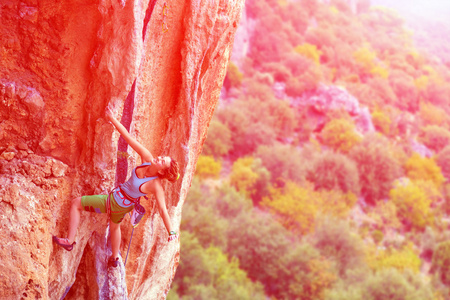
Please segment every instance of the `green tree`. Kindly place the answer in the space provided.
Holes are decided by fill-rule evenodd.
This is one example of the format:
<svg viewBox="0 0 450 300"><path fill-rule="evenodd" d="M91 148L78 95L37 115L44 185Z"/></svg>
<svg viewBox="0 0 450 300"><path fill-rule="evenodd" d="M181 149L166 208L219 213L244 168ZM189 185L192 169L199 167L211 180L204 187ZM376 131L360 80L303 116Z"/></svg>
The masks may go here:
<svg viewBox="0 0 450 300"><path fill-rule="evenodd" d="M247 276L246 272L239 268L239 261L235 258L229 259L220 249L211 246L207 248L203 248L193 234L184 231L181 233L183 248L183 254L173 283L176 288L175 290L177 295L173 294L169 295L168 299L176 298L176 296L180 296L184 299L228 299L232 300L237 299L266 299L261 283L253 283Z"/></svg>
<svg viewBox="0 0 450 300"><path fill-rule="evenodd" d="M239 258L241 268L245 270L251 279L262 282L265 287L266 294L277 299L321 299L321 294L336 280L332 266L309 244L298 244L293 236L288 233L281 225L273 220L271 216L257 211L251 213L243 213L236 217L230 226L228 234L229 243L227 253Z"/></svg>
<svg viewBox="0 0 450 300"><path fill-rule="evenodd" d="M296 122L294 112L287 101L276 99L271 88L253 79L245 80L245 94L240 98L225 106L217 111L217 118L230 129L233 134L231 138L233 146L230 152L234 158L251 154L261 145L268 145L273 144L276 140L283 141L293 137Z"/></svg>
<svg viewBox="0 0 450 300"><path fill-rule="evenodd" d="M216 158L216 159L227 155L232 147L232 143L231 138L232 138L232 134L229 128L220 121L214 118L213 119L209 126L207 138L205 141L203 148L202 153L207 156L212 156Z"/></svg>
<svg viewBox="0 0 450 300"><path fill-rule="evenodd" d="M344 280L335 285L332 289L328 290L325 297L326 300L380 300L385 299L402 300L435 299L430 287L420 276L409 270L403 272L396 269L384 269L378 272L373 273L362 270L356 275L357 280L350 282Z"/></svg>
<svg viewBox="0 0 450 300"><path fill-rule="evenodd" d="M352 233L350 228L346 222L332 217L325 217L318 222L314 235L315 243L315 247L326 257L331 257L336 261L339 275L343 277L348 270L360 267L364 264L364 253L362 240L357 236Z"/></svg>
<svg viewBox="0 0 450 300"><path fill-rule="evenodd" d="M450 179L450 145L447 145L436 157L436 162L437 164L440 168L443 174L447 180Z"/></svg>
<svg viewBox="0 0 450 300"><path fill-rule="evenodd" d="M410 271L401 272L394 269L383 269L367 279L364 283L362 295L362 299L372 300L387 299L393 300L433 299L432 293L430 289L423 281L420 277Z"/></svg>
<svg viewBox="0 0 450 300"><path fill-rule="evenodd" d="M226 218L221 217L219 212L213 204L215 199L213 194L209 190L208 186L203 185L198 179L194 179L192 183L191 188L187 196L185 204L183 208L183 217L180 226L181 228L195 234L203 247L207 247L211 245L219 247L226 248L227 244L226 235L226 231L229 224Z"/></svg>
<svg viewBox="0 0 450 300"><path fill-rule="evenodd" d="M390 151L388 142L384 139L379 140L375 137L368 136L361 145L356 146L350 153L350 155L357 165L359 176L359 180L361 187L361 193L364 197L367 203L374 205L378 201L388 197L388 194L393 185L394 180L400 175L400 168L399 164L393 156L392 151Z"/></svg>
<svg viewBox="0 0 450 300"><path fill-rule="evenodd" d="M272 74L275 81L280 82L286 82L292 75L290 71L287 67L282 64L278 62L273 62L271 63L267 63L262 66L262 70L266 72L268 72Z"/></svg>
<svg viewBox="0 0 450 300"><path fill-rule="evenodd" d="M442 151L444 147L450 144L450 131L442 127L435 125L430 125L432 126L427 126L421 130L419 137L419 141L429 148L436 152Z"/></svg>
<svg viewBox="0 0 450 300"><path fill-rule="evenodd" d="M232 187L225 183L219 186L209 185L203 181L194 178L183 209L183 217L181 223L181 228L195 234L204 248L212 245L226 249L227 245L226 233L231 221L235 217L241 213L249 213L252 208L252 202Z"/></svg>
<svg viewBox="0 0 450 300"><path fill-rule="evenodd" d="M446 241L438 244L435 251L433 255L432 261L431 272L436 274L440 281L447 286L450 286L450 241Z"/></svg>
<svg viewBox="0 0 450 300"><path fill-rule="evenodd" d="M345 193L347 192L351 192L358 195L360 190L359 181L358 170L355 162L350 159L346 156L342 154L327 151L315 158L310 169L307 170L306 175L306 180L313 182L316 190L324 189L329 190L338 189Z"/></svg>
<svg viewBox="0 0 450 300"><path fill-rule="evenodd" d="M271 182L275 185L282 185L289 180L299 183L304 180L305 172L305 167L304 160L300 151L294 147L288 145L284 145L280 143L277 143L271 146L260 146L255 153L255 157L260 158L264 167L271 173Z"/></svg>
<svg viewBox="0 0 450 300"><path fill-rule="evenodd" d="M399 100L397 104L399 108L407 110L414 114L419 108L419 103L418 92L415 86L414 78L410 75L403 71L394 69L390 74L389 79L391 83L391 86L396 95Z"/></svg>

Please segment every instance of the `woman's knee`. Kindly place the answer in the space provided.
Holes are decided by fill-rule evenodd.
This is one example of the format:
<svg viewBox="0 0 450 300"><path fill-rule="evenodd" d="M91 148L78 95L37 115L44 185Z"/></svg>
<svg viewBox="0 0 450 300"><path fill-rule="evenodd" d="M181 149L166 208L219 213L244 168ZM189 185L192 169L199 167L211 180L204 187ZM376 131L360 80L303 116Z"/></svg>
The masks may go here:
<svg viewBox="0 0 450 300"><path fill-rule="evenodd" d="M110 227L111 231L115 231L120 229L120 223L115 223L112 221L110 221Z"/></svg>
<svg viewBox="0 0 450 300"><path fill-rule="evenodd" d="M77 197L77 198L72 199L71 204L71 206L77 208L78 210L82 210L81 201L81 197Z"/></svg>

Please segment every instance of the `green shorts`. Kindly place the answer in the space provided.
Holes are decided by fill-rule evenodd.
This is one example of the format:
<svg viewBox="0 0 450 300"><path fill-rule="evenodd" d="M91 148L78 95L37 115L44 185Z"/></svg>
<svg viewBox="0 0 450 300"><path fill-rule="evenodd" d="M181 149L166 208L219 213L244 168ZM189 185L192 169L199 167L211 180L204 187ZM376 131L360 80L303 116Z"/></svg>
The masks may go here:
<svg viewBox="0 0 450 300"><path fill-rule="evenodd" d="M106 213L106 202L108 195L92 195L88 196L83 196L81 199L81 204L84 210L89 212L102 213ZM115 198L111 195L110 201L111 207L111 220L115 223L120 223L128 212L133 211L134 205L127 208L124 208L118 205L114 199Z"/></svg>

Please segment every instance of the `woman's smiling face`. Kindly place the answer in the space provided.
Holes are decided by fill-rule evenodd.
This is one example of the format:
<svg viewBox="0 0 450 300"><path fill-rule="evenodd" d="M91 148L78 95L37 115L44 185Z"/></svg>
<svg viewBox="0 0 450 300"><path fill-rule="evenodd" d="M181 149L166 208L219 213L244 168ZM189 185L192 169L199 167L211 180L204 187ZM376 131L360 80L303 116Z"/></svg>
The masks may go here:
<svg viewBox="0 0 450 300"><path fill-rule="evenodd" d="M159 170L166 169L170 167L171 158L167 156L160 156L158 157L157 157L152 160L152 164Z"/></svg>

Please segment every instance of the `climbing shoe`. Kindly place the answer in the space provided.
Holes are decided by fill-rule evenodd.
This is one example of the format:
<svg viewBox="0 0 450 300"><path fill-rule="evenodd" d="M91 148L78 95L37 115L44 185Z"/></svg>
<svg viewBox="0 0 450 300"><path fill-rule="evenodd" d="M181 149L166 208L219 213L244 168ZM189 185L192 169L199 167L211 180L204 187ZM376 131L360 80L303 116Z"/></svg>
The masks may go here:
<svg viewBox="0 0 450 300"><path fill-rule="evenodd" d="M119 257L113 258L114 257L110 257L108 261L108 267L112 267L116 268L118 266L119 262Z"/></svg>
<svg viewBox="0 0 450 300"><path fill-rule="evenodd" d="M59 238L55 236L52 236L53 241L58 245L68 251L71 251L76 243L77 242L73 242L71 245L67 238Z"/></svg>

